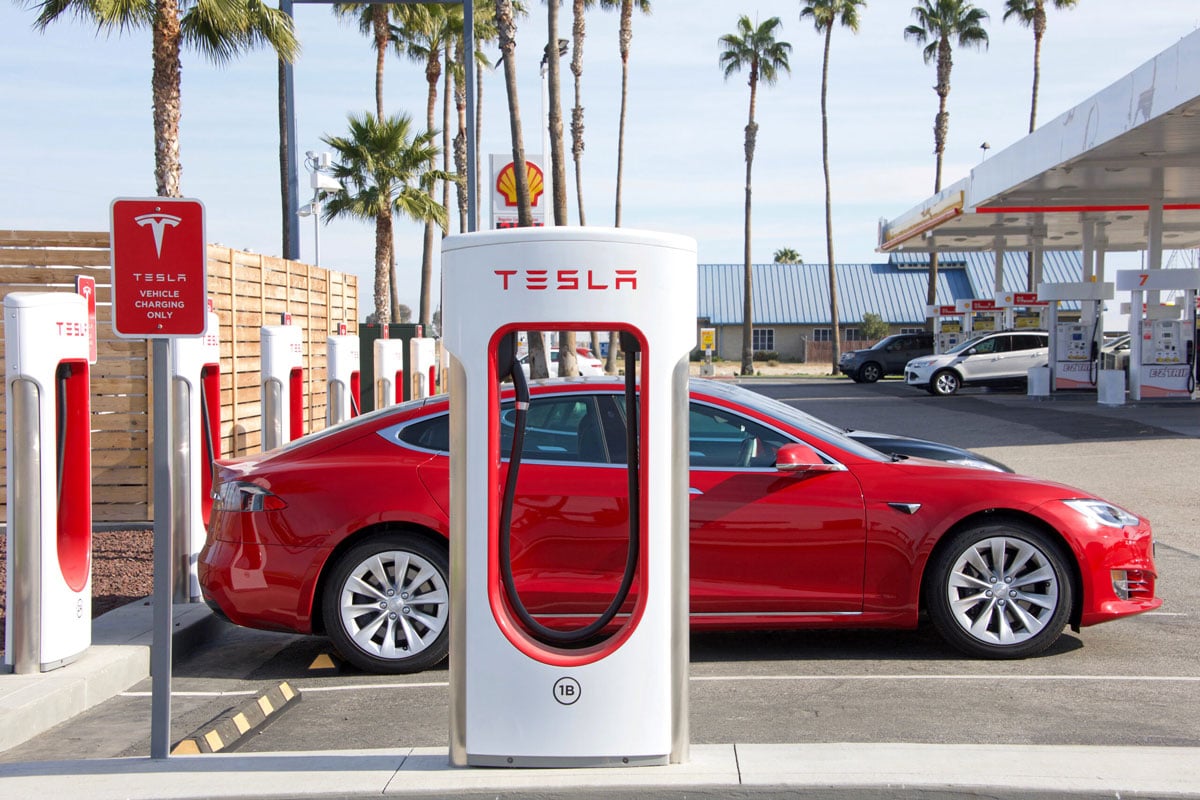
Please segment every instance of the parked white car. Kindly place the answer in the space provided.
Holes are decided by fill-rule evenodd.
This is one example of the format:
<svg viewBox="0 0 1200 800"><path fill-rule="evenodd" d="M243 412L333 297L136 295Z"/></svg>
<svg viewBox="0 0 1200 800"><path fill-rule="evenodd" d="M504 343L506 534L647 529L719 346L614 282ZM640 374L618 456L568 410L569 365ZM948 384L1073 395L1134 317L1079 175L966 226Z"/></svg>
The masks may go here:
<svg viewBox="0 0 1200 800"><path fill-rule="evenodd" d="M1048 365L1048 334L1044 331L1024 331L1006 331L987 333L962 343L943 354L924 356L909 361L905 368L905 380L908 385L925 389L935 395L952 395L965 385L1027 384L1029 369Z"/></svg>
<svg viewBox="0 0 1200 800"><path fill-rule="evenodd" d="M588 347L576 347L576 360L580 376L601 376L605 374L603 362L596 357ZM547 352L550 358L549 377L554 378L558 377L558 366L559 352L557 348L550 347ZM530 375L529 356L528 353L519 359L526 377Z"/></svg>

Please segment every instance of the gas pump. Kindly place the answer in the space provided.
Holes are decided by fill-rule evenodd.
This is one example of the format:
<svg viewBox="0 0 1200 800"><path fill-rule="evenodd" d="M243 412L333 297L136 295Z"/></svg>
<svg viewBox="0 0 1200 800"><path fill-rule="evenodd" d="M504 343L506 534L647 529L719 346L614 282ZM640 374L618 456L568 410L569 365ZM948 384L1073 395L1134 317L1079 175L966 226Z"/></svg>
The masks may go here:
<svg viewBox="0 0 1200 800"><path fill-rule="evenodd" d="M451 407L451 714L450 760L457 765L536 767L662 764L687 760L686 713L688 645L687 516L687 358L696 341L696 251L693 239L620 229L554 227L455 235L443 240L443 334L450 357ZM522 460L530 403L524 373L516 359L516 331L598 329L621 331L626 358L623 399L624 443L615 448L626 462L628 494L616 498L612 511L628 520L623 569L602 612L575 619L576 628L553 628L529 612L513 567L518 503L524 491L519 476ZM515 404L502 414L502 380L514 383ZM584 520L571 519L554 535L568 538ZM511 457L503 462L501 438L511 433ZM595 563L561 565L590 574Z"/></svg>
<svg viewBox="0 0 1200 800"><path fill-rule="evenodd" d="M1053 390L1076 389L1093 389L1097 388L1100 366L1099 359L1104 301L1114 299L1114 283L1086 281L1082 282L1040 283L1038 287L1038 299L1048 303L1050 332L1048 364L1052 373L1050 384ZM1061 319L1060 302L1078 301L1080 305L1079 317L1075 319Z"/></svg>
<svg viewBox="0 0 1200 800"><path fill-rule="evenodd" d="M172 508L177 539L172 545L175 556L174 600L180 602L198 602L201 598L197 572L198 556L206 541L206 525L211 510L214 461L221 456L220 435L221 418L219 320L210 303L206 333L193 337L175 337L170 340L172 372L171 385L173 408L172 429Z"/></svg>
<svg viewBox="0 0 1200 800"><path fill-rule="evenodd" d="M415 337L409 341L409 371L411 382L409 399L418 399L427 397L436 392L437 380L436 342L433 338L421 337Z"/></svg>
<svg viewBox="0 0 1200 800"><path fill-rule="evenodd" d="M938 306L926 306L926 315L934 320L933 329L935 340L935 351L940 354L949 350L965 339L962 322L963 314L956 305L942 305Z"/></svg>
<svg viewBox="0 0 1200 800"><path fill-rule="evenodd" d="M397 339L377 339L374 343L375 408L383 408L398 404L403 401L403 393L405 369L405 341Z"/></svg>
<svg viewBox="0 0 1200 800"><path fill-rule="evenodd" d="M340 334L328 337L327 342L327 425L331 426L357 416L360 412L360 347L359 336Z"/></svg>
<svg viewBox="0 0 1200 800"><path fill-rule="evenodd" d="M262 445L264 453L303 436L304 432L303 350L300 326L284 324L263 326L261 330L262 386Z"/></svg>
<svg viewBox="0 0 1200 800"><path fill-rule="evenodd" d="M4 297L6 407L8 416L6 434L7 502L7 556L5 661L17 673L48 671L71 663L91 645L91 427L88 311L85 299L73 293L15 293Z"/></svg>
<svg viewBox="0 0 1200 800"><path fill-rule="evenodd" d="M1200 269L1158 270L1144 272L1128 270L1117 271L1117 287L1131 292L1130 315L1130 395L1133 400L1152 398L1191 398L1195 396L1197 372L1196 364L1197 296L1200 291ZM1165 291L1179 293L1176 305L1165 305L1144 302L1144 292Z"/></svg>

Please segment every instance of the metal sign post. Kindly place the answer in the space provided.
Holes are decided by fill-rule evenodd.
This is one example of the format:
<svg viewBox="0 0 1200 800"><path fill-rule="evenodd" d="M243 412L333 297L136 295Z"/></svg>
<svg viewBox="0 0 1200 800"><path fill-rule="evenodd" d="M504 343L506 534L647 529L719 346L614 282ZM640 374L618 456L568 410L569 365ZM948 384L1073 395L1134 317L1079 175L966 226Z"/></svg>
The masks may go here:
<svg viewBox="0 0 1200 800"><path fill-rule="evenodd" d="M204 335L207 324L206 255L203 204L195 199L157 198L120 198L113 201L110 212L113 280L113 328L118 337L152 339L153 388L154 534L153 643L151 657L152 691L151 758L164 759L169 756L173 613L172 560L173 531L171 446L172 410L170 385L171 337Z"/></svg>

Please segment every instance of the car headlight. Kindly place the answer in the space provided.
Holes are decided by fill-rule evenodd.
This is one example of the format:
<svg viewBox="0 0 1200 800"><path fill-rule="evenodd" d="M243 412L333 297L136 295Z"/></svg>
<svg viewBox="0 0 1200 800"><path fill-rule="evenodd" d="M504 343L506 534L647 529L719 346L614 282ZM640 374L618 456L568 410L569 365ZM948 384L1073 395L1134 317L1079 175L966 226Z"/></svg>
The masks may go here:
<svg viewBox="0 0 1200 800"><path fill-rule="evenodd" d="M213 495L214 501L213 510L232 512L252 512L268 510L277 510L286 508L286 503L275 494L257 484L241 481L231 481L220 485Z"/></svg>
<svg viewBox="0 0 1200 800"><path fill-rule="evenodd" d="M1092 521L1105 526L1119 528L1138 525L1140 521L1137 516L1123 509L1105 501L1097 499L1073 499L1061 501L1066 505Z"/></svg>
<svg viewBox="0 0 1200 800"><path fill-rule="evenodd" d="M911 361L907 364L907 368L911 368L916 369L923 368L930 365L932 362L928 360L921 359Z"/></svg>

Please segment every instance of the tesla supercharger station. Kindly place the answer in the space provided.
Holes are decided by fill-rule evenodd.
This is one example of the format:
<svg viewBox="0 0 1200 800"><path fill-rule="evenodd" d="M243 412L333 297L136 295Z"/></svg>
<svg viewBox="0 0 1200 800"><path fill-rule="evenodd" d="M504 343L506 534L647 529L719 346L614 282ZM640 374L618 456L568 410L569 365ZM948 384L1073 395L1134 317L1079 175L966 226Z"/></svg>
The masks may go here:
<svg viewBox="0 0 1200 800"><path fill-rule="evenodd" d="M168 342L171 350L172 432L172 485L175 540L173 550L176 569L173 581L175 601L198 602L201 598L197 572L198 556L206 541L206 526L211 509L214 461L220 457L220 426L221 422L219 317L210 309L205 332L202 336L173 338Z"/></svg>
<svg viewBox="0 0 1200 800"><path fill-rule="evenodd" d="M303 353L301 327L292 325L269 325L261 327L262 429L262 448L264 452L277 448L303 435L304 398L302 357Z"/></svg>
<svg viewBox="0 0 1200 800"><path fill-rule="evenodd" d="M7 557L5 662L18 674L46 671L68 664L84 653L91 644L91 438L88 310L85 298L71 293L17 293L4 297L7 425L6 431L7 505Z"/></svg>
<svg viewBox="0 0 1200 800"><path fill-rule="evenodd" d="M1124 270L1117 272L1117 289L1131 292L1130 313L1129 394L1134 401L1151 398L1172 398L1189 399L1194 397L1197 383L1197 296L1200 291L1200 269L1159 269L1146 271ZM1168 305L1146 301L1147 292L1177 292L1176 304Z"/></svg>
<svg viewBox="0 0 1200 800"><path fill-rule="evenodd" d="M360 341L357 335L334 335L327 338L327 425L334 425L359 415Z"/></svg>
<svg viewBox="0 0 1200 800"><path fill-rule="evenodd" d="M663 764L687 760L688 580L687 359L696 342L696 245L688 238L622 229L553 227L453 235L443 240L443 337L450 355L451 411L451 762L456 765L535 767ZM630 551L624 568L636 591L631 614L614 617L597 642L562 643L530 624L504 552L513 505L505 499L513 463L500 460L500 378L509 373L519 387L526 384L515 358L517 330L621 330L627 341L626 375L639 372L632 350L641 349L638 400L634 403L632 382L625 388L628 429L637 432L630 451ZM513 426L520 427L523 400L518 390ZM605 615L622 602L618 591ZM604 625L604 614L587 627ZM514 442L513 459L523 454Z"/></svg>
<svg viewBox="0 0 1200 800"><path fill-rule="evenodd" d="M1038 299L1049 303L1049 354L1048 361L1052 374L1050 385L1052 391L1068 389L1094 389L1099 385L1099 350L1103 335L1103 302L1114 298L1114 283L1085 281L1081 282L1046 283L1038 284ZM1081 310L1078 320L1059 321L1059 303L1064 301L1079 301Z"/></svg>
<svg viewBox="0 0 1200 800"><path fill-rule="evenodd" d="M416 399L425 398L436 393L437 362L436 339L423 337L411 339L409 343L409 371L411 383L410 390L410 399Z"/></svg>
<svg viewBox="0 0 1200 800"><path fill-rule="evenodd" d="M405 370L405 341L398 339L377 339L374 343L375 408L385 408L402 402Z"/></svg>

